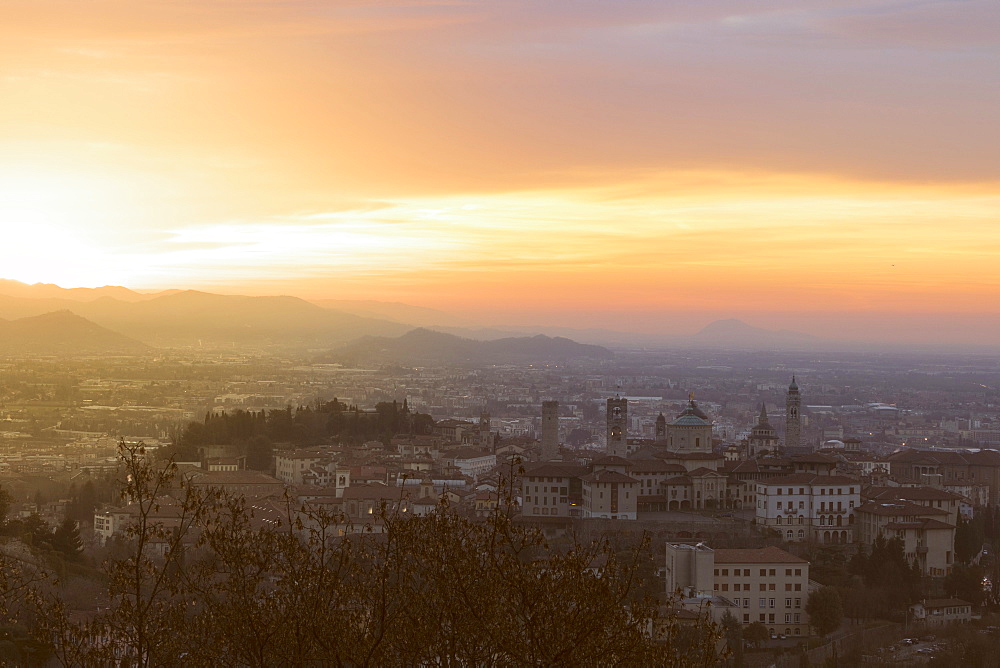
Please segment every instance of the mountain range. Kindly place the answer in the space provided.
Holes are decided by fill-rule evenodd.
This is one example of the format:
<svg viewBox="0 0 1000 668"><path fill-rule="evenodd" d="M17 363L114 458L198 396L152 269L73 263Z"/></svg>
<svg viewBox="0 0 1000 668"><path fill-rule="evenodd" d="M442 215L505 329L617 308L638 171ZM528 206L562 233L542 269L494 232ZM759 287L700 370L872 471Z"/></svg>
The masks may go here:
<svg viewBox="0 0 1000 668"><path fill-rule="evenodd" d="M40 329L36 346L14 335L19 325L0 335L0 350L52 350L54 354L77 345L85 351L83 319L93 324L93 350L140 350L137 346L202 348L208 350L241 348L323 352L337 350L337 356L370 359L464 361L479 359L499 363L520 360L562 360L578 357L603 358L611 354L601 343L622 347L662 346L752 349L801 349L822 347L830 342L798 332L764 330L735 319L715 321L692 336L671 336L607 330L515 325L484 327L445 312L401 303L358 300L306 300L290 296L257 296L225 295L189 290L168 290L145 294L118 286L66 289L50 284L29 285L0 278L0 318L13 322L59 312L63 315L31 322ZM66 332L65 344L41 331L46 325ZM122 337L98 344L97 330ZM66 314L80 318L71 323Z"/></svg>
<svg viewBox="0 0 1000 668"><path fill-rule="evenodd" d="M610 359L613 355L611 351L600 346L577 343L569 339L542 335L504 338L488 341L480 341L418 327L397 338L379 337L365 337L331 352L327 361L353 363L401 363L408 364L431 363L460 365L468 363L489 364L563 362L574 359Z"/></svg>

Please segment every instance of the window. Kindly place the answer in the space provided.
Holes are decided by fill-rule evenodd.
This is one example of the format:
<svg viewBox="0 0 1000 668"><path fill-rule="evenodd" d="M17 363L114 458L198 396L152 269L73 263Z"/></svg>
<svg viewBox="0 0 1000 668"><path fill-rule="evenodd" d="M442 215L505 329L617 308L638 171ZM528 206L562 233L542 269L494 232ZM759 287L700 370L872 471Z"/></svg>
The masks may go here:
<svg viewBox="0 0 1000 668"><path fill-rule="evenodd" d="M792 606L792 599L790 598L786 598L785 601L785 606L783 607L789 608L793 607Z"/></svg>
<svg viewBox="0 0 1000 668"><path fill-rule="evenodd" d="M757 607L763 608L767 607L766 606L766 599L764 598L760 598L759 601L759 606Z"/></svg>
<svg viewBox="0 0 1000 668"><path fill-rule="evenodd" d="M744 608L748 608L750 604L750 598L744 598L743 601L743 606Z"/></svg>
<svg viewBox="0 0 1000 668"><path fill-rule="evenodd" d="M750 569L745 569L743 570L743 574L745 577L749 577L750 575Z"/></svg>
<svg viewBox="0 0 1000 668"><path fill-rule="evenodd" d="M785 591L792 591L792 587L791 583L786 583L785 586Z"/></svg>
<svg viewBox="0 0 1000 668"><path fill-rule="evenodd" d="M794 568L794 575L797 576L801 576L802 573L800 568L796 568L795 570Z"/></svg>
<svg viewBox="0 0 1000 668"><path fill-rule="evenodd" d="M771 583L768 585L768 589L771 591L775 591L776 587L775 583Z"/></svg>
<svg viewBox="0 0 1000 668"><path fill-rule="evenodd" d="M792 569L785 569L785 576L791 576L792 574Z"/></svg>
<svg viewBox="0 0 1000 668"><path fill-rule="evenodd" d="M729 574L728 569L722 569L722 575L724 576L728 576Z"/></svg>
<svg viewBox="0 0 1000 668"><path fill-rule="evenodd" d="M761 577L765 577L767 574L767 569L760 569L759 574Z"/></svg>
<svg viewBox="0 0 1000 668"><path fill-rule="evenodd" d="M722 586L722 591L726 591L726 593L729 589L729 585L727 583L723 583Z"/></svg>
<svg viewBox="0 0 1000 668"><path fill-rule="evenodd" d="M801 591L801 584L798 583L794 585L794 590L797 591Z"/></svg>
<svg viewBox="0 0 1000 668"><path fill-rule="evenodd" d="M750 623L749 617L750 617L748 613L743 615L743 623L748 624Z"/></svg>
<svg viewBox="0 0 1000 668"><path fill-rule="evenodd" d="M759 590L762 591L766 591L766 584L762 583L759 586Z"/></svg>
<svg viewBox="0 0 1000 668"><path fill-rule="evenodd" d="M769 571L769 575L772 577L776 576L776 569L770 569Z"/></svg>
<svg viewBox="0 0 1000 668"><path fill-rule="evenodd" d="M801 598L795 598L794 601L794 607L797 608L801 608ZM796 617L796 621L798 621L797 619Z"/></svg>
<svg viewBox="0 0 1000 668"><path fill-rule="evenodd" d="M774 608L775 606L775 600L774 598L770 598L769 601L769 606L770 608Z"/></svg>
<svg viewBox="0 0 1000 668"><path fill-rule="evenodd" d="M714 569L714 576L719 576L720 572L720 570L718 569Z"/></svg>

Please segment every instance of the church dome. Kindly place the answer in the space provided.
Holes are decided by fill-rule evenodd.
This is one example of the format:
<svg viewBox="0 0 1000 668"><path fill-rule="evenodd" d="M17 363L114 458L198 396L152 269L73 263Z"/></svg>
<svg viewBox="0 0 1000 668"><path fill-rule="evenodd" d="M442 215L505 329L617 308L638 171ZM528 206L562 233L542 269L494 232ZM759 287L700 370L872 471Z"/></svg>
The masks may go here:
<svg viewBox="0 0 1000 668"><path fill-rule="evenodd" d="M701 419L706 424L708 423L709 419L708 415L699 408L695 402L692 394L692 398L689 401L688 405L685 410L678 415L676 420L670 424L678 424L677 420L678 420L686 416L694 416Z"/></svg>
<svg viewBox="0 0 1000 668"><path fill-rule="evenodd" d="M708 426L709 424L706 420L693 414L683 413L670 423L673 426Z"/></svg>

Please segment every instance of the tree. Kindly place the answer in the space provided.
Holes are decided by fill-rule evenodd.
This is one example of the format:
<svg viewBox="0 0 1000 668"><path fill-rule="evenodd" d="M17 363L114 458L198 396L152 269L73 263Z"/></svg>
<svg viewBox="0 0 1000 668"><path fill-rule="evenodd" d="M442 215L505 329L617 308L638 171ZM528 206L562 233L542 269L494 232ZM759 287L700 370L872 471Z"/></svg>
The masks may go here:
<svg viewBox="0 0 1000 668"><path fill-rule="evenodd" d="M743 664L743 629L742 625L733 613L727 609L721 620L721 624L726 641L733 660L732 665L736 668L742 668Z"/></svg>
<svg viewBox="0 0 1000 668"><path fill-rule="evenodd" d="M824 636L836 630L841 625L843 618L843 611L840 596L836 588L828 586L811 593L807 601L806 610L810 617L810 623L820 635Z"/></svg>
<svg viewBox="0 0 1000 668"><path fill-rule="evenodd" d="M718 631L708 619L686 626L669 614L661 615L657 601L643 597L640 565L649 541L634 551L617 552L608 540L552 546L538 530L519 524L509 489L493 514L483 522L470 520L443 504L427 517L411 517L403 503L384 504L360 527L341 515L286 501L282 504L254 502L220 493L197 493L183 483L170 524L164 525L159 510L176 467L147 461L141 448L121 444L120 457L127 476L125 499L135 511L127 533L128 554L107 564L110 608L85 625L73 622L58 599L50 600L40 637L56 638L56 658L64 665L104 665L117 656L130 665L338 665L369 666L454 665L715 665Z"/></svg>
<svg viewBox="0 0 1000 668"><path fill-rule="evenodd" d="M83 551L83 545L78 526L76 521L68 517L55 530L52 535L51 542L53 549L60 553L69 561L78 561Z"/></svg>
<svg viewBox="0 0 1000 668"><path fill-rule="evenodd" d="M749 625L743 629L743 637L747 642L752 643L759 648L769 637L769 631L764 623L758 621Z"/></svg>

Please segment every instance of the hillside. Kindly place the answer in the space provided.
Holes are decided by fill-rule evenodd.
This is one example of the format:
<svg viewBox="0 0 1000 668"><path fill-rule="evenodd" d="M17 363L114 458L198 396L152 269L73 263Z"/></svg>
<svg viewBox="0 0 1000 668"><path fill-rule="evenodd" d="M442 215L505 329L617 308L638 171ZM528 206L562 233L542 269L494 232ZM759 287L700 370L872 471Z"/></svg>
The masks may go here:
<svg viewBox="0 0 1000 668"><path fill-rule="evenodd" d="M14 319L38 315L57 310L66 310L101 326L154 346L272 345L280 347L327 348L367 335L398 336L411 328L407 325L325 309L298 298L285 296L265 297L221 295L195 291L167 292L149 299L128 302L108 296L85 302L62 298L35 298L0 296L0 318Z"/></svg>
<svg viewBox="0 0 1000 668"><path fill-rule="evenodd" d="M537 336L504 338L490 341L478 341L431 330L417 328L397 338L365 337L353 343L333 351L328 357L332 361L351 363L391 362L412 364L427 363L461 364L466 363L489 364L563 362L574 359L610 359L613 353L600 346L583 344L560 337Z"/></svg>
<svg viewBox="0 0 1000 668"><path fill-rule="evenodd" d="M140 342L109 330L70 312L63 310L11 321L0 320L0 355L20 355L27 354L43 356L88 355L129 355L142 354L150 351L150 347Z"/></svg>

